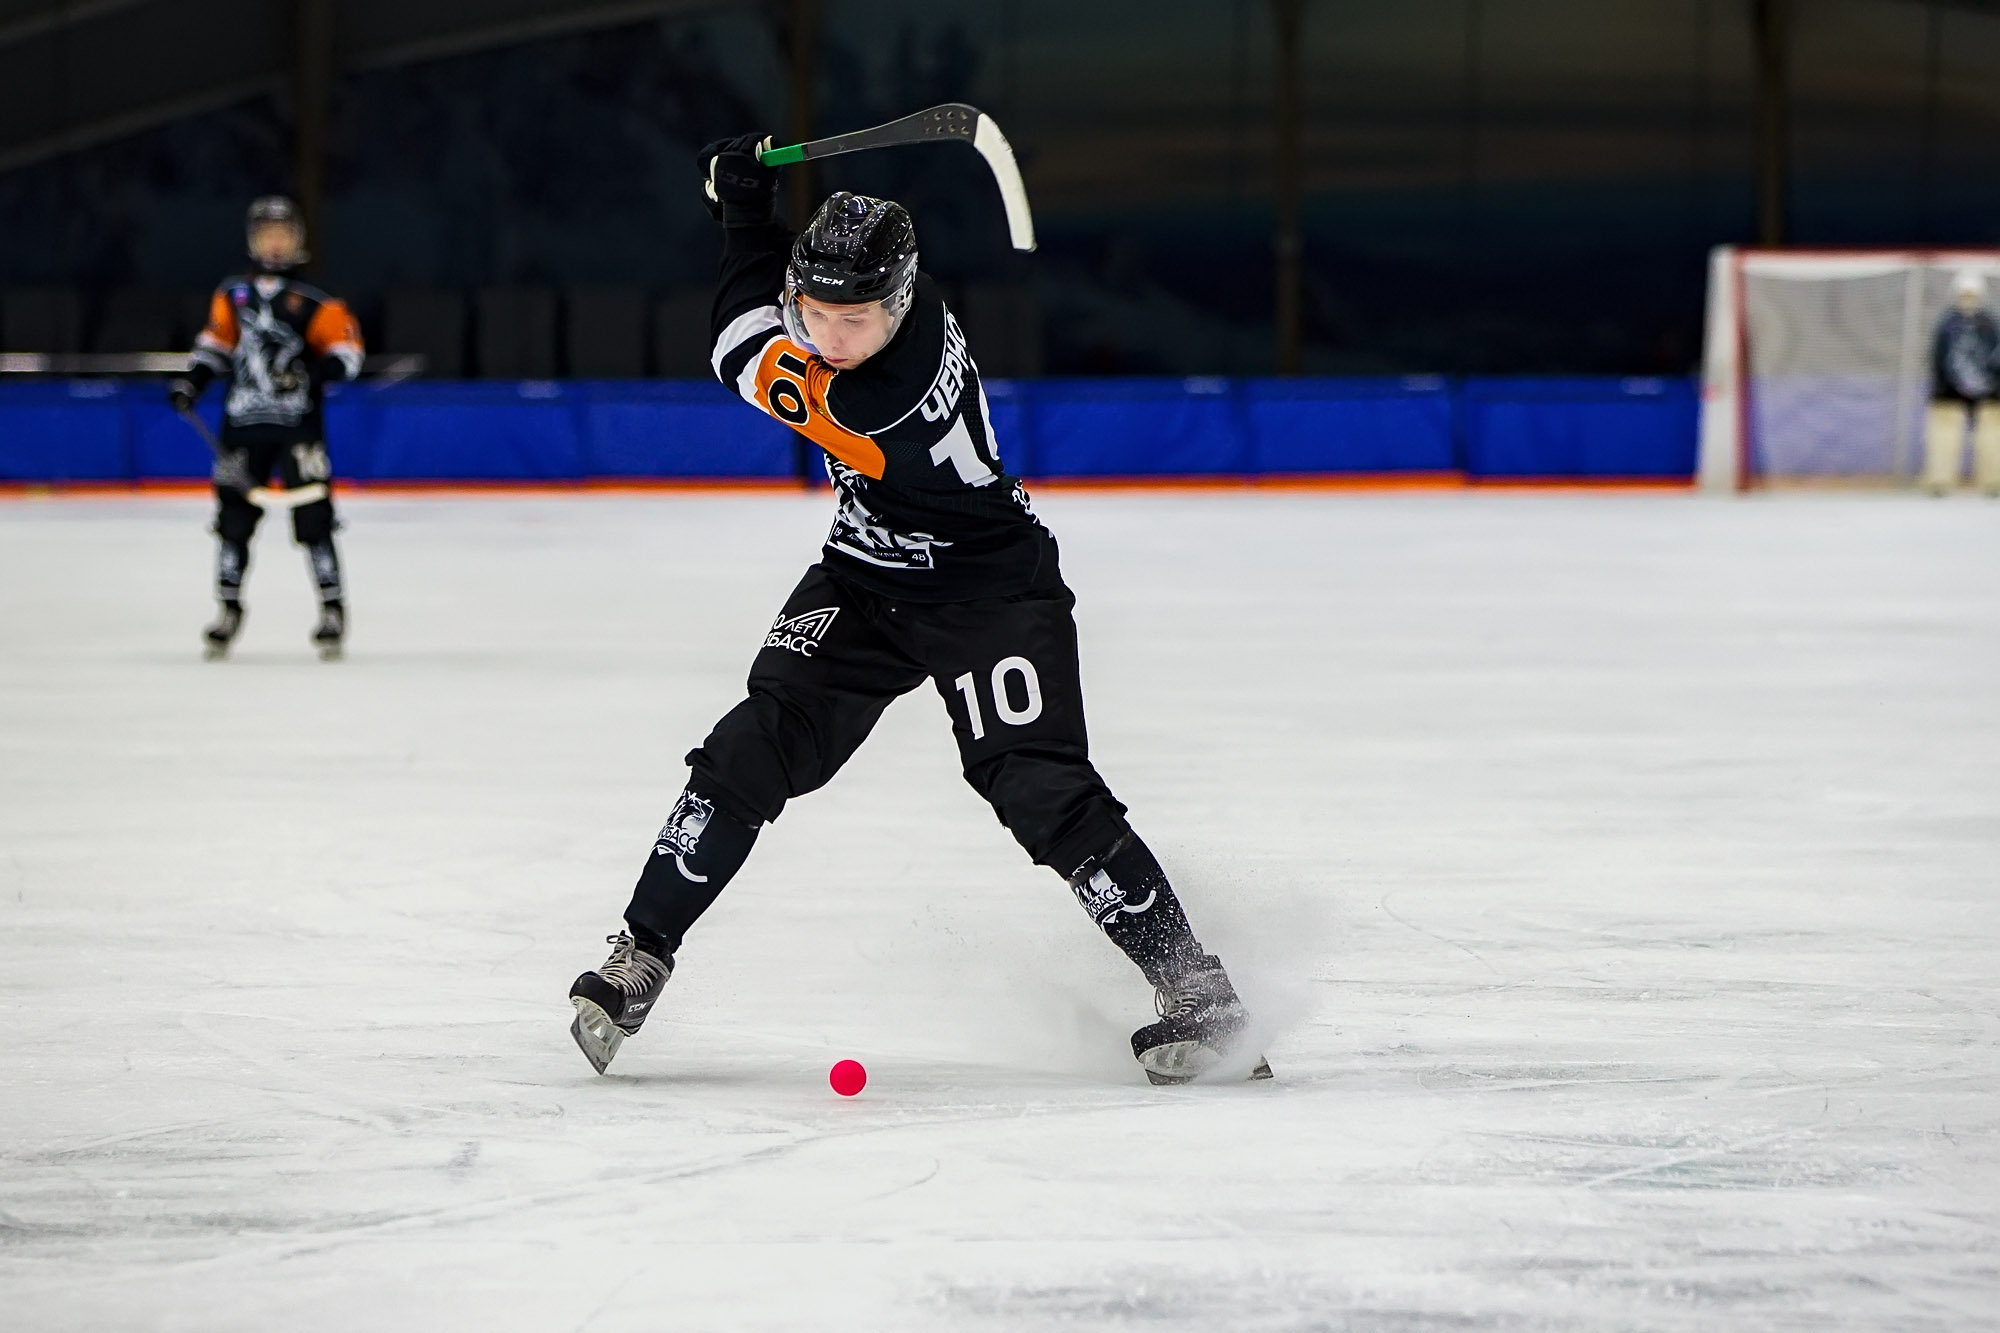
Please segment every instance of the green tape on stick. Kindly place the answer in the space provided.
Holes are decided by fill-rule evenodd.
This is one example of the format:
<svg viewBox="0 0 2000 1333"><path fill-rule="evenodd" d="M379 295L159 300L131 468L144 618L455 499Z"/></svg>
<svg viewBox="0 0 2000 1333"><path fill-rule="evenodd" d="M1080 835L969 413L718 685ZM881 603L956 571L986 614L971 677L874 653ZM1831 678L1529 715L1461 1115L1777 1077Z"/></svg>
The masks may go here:
<svg viewBox="0 0 2000 1333"><path fill-rule="evenodd" d="M795 145L760 148L759 161L772 167L874 148L957 140L976 148L991 169L1006 209L1010 241L1016 250L1029 251L1035 248L1033 225L1024 185L1011 148L998 126L976 108L962 103L946 103L880 126Z"/></svg>

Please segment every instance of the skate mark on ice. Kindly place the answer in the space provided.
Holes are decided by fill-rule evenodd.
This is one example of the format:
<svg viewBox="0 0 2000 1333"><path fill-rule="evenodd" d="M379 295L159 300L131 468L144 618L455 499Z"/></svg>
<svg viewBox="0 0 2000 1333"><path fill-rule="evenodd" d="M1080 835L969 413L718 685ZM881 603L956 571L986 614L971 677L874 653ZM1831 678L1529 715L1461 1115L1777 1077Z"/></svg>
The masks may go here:
<svg viewBox="0 0 2000 1333"><path fill-rule="evenodd" d="M332 1221L323 1216L291 1220L268 1217L240 1218L222 1228L233 1232L312 1229L316 1235L276 1237L254 1248L239 1247L176 1264L179 1271L207 1270L239 1264L261 1265L326 1253L388 1235L468 1225L506 1215L552 1209L580 1200L604 1201L608 1190L622 1196L653 1194L660 1186L773 1164L800 1152L834 1143L884 1135L898 1137L910 1130L977 1124L994 1120L1111 1113L1126 1109L1156 1106L1167 1099L1152 1094L1183 1089L1146 1089L1144 1094L1105 1100L1083 1108L1060 1102L1025 1108L1016 1102L984 1104L940 1115L905 1117L832 1130L809 1125L789 1140L650 1169L624 1170L584 1178L559 1186L391 1214ZM942 1167L934 1162L932 1171L879 1197L887 1197L927 1183Z"/></svg>
<svg viewBox="0 0 2000 1333"><path fill-rule="evenodd" d="M236 1083L239 1088L261 1092L311 1115L358 1125L384 1133L405 1133L409 1127L358 1101L350 1085L338 1079L303 1072L284 1066L270 1056L214 1031L199 1013L183 1015L182 1027L208 1044L294 1086L280 1087L257 1083ZM421 1119L434 1120L471 1113L423 1103L371 1095L373 1102L420 1114Z"/></svg>
<svg viewBox="0 0 2000 1333"><path fill-rule="evenodd" d="M71 1144L0 1153L0 1160L40 1165L55 1164L66 1158L88 1158L106 1154L106 1150L150 1139L193 1131L203 1131L248 1124L264 1118L256 1112L242 1115L202 1118L152 1126L94 1138Z"/></svg>
<svg viewBox="0 0 2000 1333"><path fill-rule="evenodd" d="M929 1169L916 1179L900 1183L875 1193L861 1196L853 1200L853 1204L871 1203L880 1201L913 1191L927 1184L938 1176L942 1169L942 1159L935 1156L929 1156Z"/></svg>
<svg viewBox="0 0 2000 1333"><path fill-rule="evenodd" d="M1378 907L1393 920L1410 930L1465 953L1504 981L1507 975L1480 953L1461 942L1416 924L1398 913L1389 904L1396 891L1384 892L1378 902Z"/></svg>
<svg viewBox="0 0 2000 1333"><path fill-rule="evenodd" d="M1439 1066L1419 1072L1418 1084L1430 1091L1473 1090L1489 1092L1542 1091L1553 1089L1604 1086L1657 1085L1680 1086L1719 1083L1727 1076L1711 1071L1670 1074L1637 1073L1634 1066L1587 1061L1572 1064L1519 1065L1470 1068L1454 1065Z"/></svg>

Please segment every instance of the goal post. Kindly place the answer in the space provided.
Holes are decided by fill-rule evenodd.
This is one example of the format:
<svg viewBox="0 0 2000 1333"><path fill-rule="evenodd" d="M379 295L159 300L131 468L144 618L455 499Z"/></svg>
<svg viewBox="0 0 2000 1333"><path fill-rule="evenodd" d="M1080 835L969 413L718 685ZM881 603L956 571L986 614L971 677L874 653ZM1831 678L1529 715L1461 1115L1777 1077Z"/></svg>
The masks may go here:
<svg viewBox="0 0 2000 1333"><path fill-rule="evenodd" d="M1789 484L1909 485L1921 464L1924 410L1930 393L1930 351L1934 328L1951 303L1954 281L1968 270L1986 279L1990 301L2000 305L2000 249L1780 249L1724 246L1711 252L1706 305L1698 482L1703 490L1730 491Z"/></svg>

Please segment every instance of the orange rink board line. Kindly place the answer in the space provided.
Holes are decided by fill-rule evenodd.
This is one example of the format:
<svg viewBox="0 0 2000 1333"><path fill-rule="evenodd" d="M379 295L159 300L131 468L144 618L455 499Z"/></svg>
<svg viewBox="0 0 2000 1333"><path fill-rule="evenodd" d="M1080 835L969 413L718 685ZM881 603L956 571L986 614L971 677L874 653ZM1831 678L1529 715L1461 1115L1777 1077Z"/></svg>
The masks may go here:
<svg viewBox="0 0 2000 1333"><path fill-rule="evenodd" d="M1479 478L1459 472L1227 476L1064 478L1029 479L1026 484L1035 491L1154 492L1328 491L1337 492L1475 490L1691 492L1694 478ZM396 497L474 498L487 497L667 494L725 494L828 491L824 483L808 486L789 478L605 478L579 481L341 481L338 488L349 493ZM197 478L130 482L0 482L0 500L25 500L193 495L209 493L210 484Z"/></svg>

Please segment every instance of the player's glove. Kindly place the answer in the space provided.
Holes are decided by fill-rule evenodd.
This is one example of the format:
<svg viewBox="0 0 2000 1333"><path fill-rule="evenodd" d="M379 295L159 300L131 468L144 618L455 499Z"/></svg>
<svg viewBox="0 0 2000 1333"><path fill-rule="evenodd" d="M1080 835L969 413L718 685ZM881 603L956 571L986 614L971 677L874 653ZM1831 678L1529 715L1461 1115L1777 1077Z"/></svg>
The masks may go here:
<svg viewBox="0 0 2000 1333"><path fill-rule="evenodd" d="M184 377L177 377L169 382L167 397L168 403L177 414L186 414L191 412L199 395L198 387L189 379Z"/></svg>
<svg viewBox="0 0 2000 1333"><path fill-rule="evenodd" d="M727 227L747 227L767 224L775 217L777 170L760 162L755 152L767 137L753 134L716 141L704 147L696 157L704 175L703 192L712 217Z"/></svg>
<svg viewBox="0 0 2000 1333"><path fill-rule="evenodd" d="M310 390L316 394L324 390L325 386L343 382L349 378L347 363L335 356L329 355L316 359L308 364Z"/></svg>

